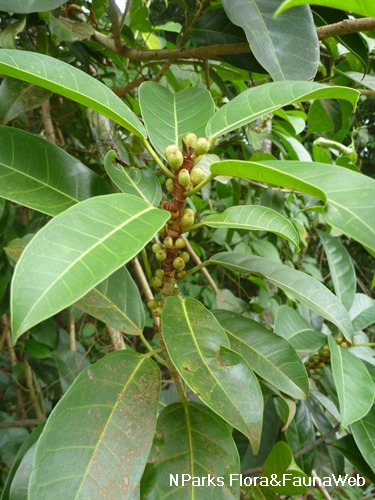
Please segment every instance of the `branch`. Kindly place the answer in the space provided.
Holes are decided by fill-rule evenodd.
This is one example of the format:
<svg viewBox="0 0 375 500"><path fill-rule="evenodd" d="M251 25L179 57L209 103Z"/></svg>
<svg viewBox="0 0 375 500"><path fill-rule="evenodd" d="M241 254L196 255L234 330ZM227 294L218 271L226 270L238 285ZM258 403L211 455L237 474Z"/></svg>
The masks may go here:
<svg viewBox="0 0 375 500"><path fill-rule="evenodd" d="M243 54L251 52L248 42L234 44L218 44L198 47L154 50L140 50L128 48L123 49L121 55L133 61L157 61L181 59L202 59L200 60L214 59L224 55ZM323 40L329 37L337 36L354 33L362 31L369 31L375 29L375 18L362 18L360 19L349 19L330 25L317 28L318 39ZM93 36L96 41L112 52L118 53L115 43L112 37L95 32Z"/></svg>
<svg viewBox="0 0 375 500"><path fill-rule="evenodd" d="M33 427L38 425L46 420L45 418L40 418L42 419L36 418L38 419L29 419L10 421L0 422L0 429L9 428L29 427Z"/></svg>

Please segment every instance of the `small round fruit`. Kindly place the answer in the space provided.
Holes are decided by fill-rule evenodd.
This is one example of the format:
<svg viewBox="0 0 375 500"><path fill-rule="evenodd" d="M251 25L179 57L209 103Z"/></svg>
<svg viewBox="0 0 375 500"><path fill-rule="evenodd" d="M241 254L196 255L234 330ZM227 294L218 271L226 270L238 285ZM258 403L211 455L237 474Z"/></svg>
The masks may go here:
<svg viewBox="0 0 375 500"><path fill-rule="evenodd" d="M195 155L199 156L208 153L208 152L210 148L210 142L207 138L201 137L202 138L198 138L195 147Z"/></svg>
<svg viewBox="0 0 375 500"><path fill-rule="evenodd" d="M180 257L176 257L173 261L173 266L176 270L181 271L184 269L185 265L185 261Z"/></svg>
<svg viewBox="0 0 375 500"><path fill-rule="evenodd" d="M191 215L195 216L195 213L193 209L189 208L185 208L183 212L183 215L187 214L191 214Z"/></svg>
<svg viewBox="0 0 375 500"><path fill-rule="evenodd" d="M164 262L166 260L167 256L166 252L163 248L162 250L159 250L155 255L156 259L160 262Z"/></svg>
<svg viewBox="0 0 375 500"><path fill-rule="evenodd" d="M149 300L147 303L148 308L152 310L157 308L158 307L159 307L158 301L157 301L153 299L154 300Z"/></svg>
<svg viewBox="0 0 375 500"><path fill-rule="evenodd" d="M161 288L163 285L163 281L160 277L154 276L151 281L153 287L156 288Z"/></svg>
<svg viewBox="0 0 375 500"><path fill-rule="evenodd" d="M158 243L154 243L152 246L152 250L155 255L158 251L159 251L163 249L162 245Z"/></svg>
<svg viewBox="0 0 375 500"><path fill-rule="evenodd" d="M178 180L179 184L183 186L183 187L187 187L190 182L190 175L187 169L183 169L179 171L178 176Z"/></svg>
<svg viewBox="0 0 375 500"><path fill-rule="evenodd" d="M160 269L157 269L155 272L155 276L160 278L163 279L164 277L164 270Z"/></svg>
<svg viewBox="0 0 375 500"><path fill-rule="evenodd" d="M174 185L174 183L172 179L168 178L166 181L166 188L169 193L173 193Z"/></svg>
<svg viewBox="0 0 375 500"><path fill-rule="evenodd" d="M164 240L163 242L166 249L167 248L169 249L172 248L173 244L173 238L171 236L167 236Z"/></svg>
<svg viewBox="0 0 375 500"><path fill-rule="evenodd" d="M180 279L184 278L186 274L186 272L184 271L178 271L177 273L177 277Z"/></svg>
<svg viewBox="0 0 375 500"><path fill-rule="evenodd" d="M180 225L181 225L182 230L186 231L187 230L194 225L194 216L190 214L184 214L181 219Z"/></svg>
<svg viewBox="0 0 375 500"><path fill-rule="evenodd" d="M176 145L170 144L165 150L165 156L169 165L171 166L172 170L178 170L182 165L184 160L182 152L179 149Z"/></svg>
<svg viewBox="0 0 375 500"><path fill-rule="evenodd" d="M188 252L184 251L179 254L179 255L184 261L186 263L190 260L190 256Z"/></svg>
<svg viewBox="0 0 375 500"><path fill-rule="evenodd" d="M195 186L201 183L205 178L205 173L202 168L198 167L194 167L191 171L190 175L190 179L193 185Z"/></svg>
<svg viewBox="0 0 375 500"><path fill-rule="evenodd" d="M187 147L193 149L194 151L197 143L197 137L195 133L189 133L185 135L183 139Z"/></svg>
<svg viewBox="0 0 375 500"><path fill-rule="evenodd" d="M180 237L175 241L175 246L179 249L181 249L185 247L186 245L186 243L184 239Z"/></svg>
<svg viewBox="0 0 375 500"><path fill-rule="evenodd" d="M162 309L161 307L158 307L151 312L153 312L153 316L156 317L161 317Z"/></svg>

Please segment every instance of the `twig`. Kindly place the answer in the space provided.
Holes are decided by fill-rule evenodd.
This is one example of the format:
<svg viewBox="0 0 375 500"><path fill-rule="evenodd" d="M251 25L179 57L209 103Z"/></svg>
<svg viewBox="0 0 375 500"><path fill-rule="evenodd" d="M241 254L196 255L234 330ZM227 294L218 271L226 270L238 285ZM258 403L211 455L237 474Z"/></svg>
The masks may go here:
<svg viewBox="0 0 375 500"><path fill-rule="evenodd" d="M58 142L57 141L52 120L51 116L50 107L50 101L48 98L41 106L42 114L42 118L43 124L45 129L46 137L51 143L55 144Z"/></svg>
<svg viewBox="0 0 375 500"><path fill-rule="evenodd" d="M47 420L44 418L41 419L29 419L10 421L0 422L0 429L9 428L31 427L34 427Z"/></svg>
<svg viewBox="0 0 375 500"><path fill-rule="evenodd" d="M31 368L26 358L24 358L23 362L23 366L25 375L25 379L29 394L30 401L34 410L35 414L38 419L43 419L44 417L43 413L40 407L39 403L35 389L33 380L33 376Z"/></svg>
<svg viewBox="0 0 375 500"><path fill-rule="evenodd" d="M317 32L319 40L323 40L330 37L339 36L364 31L370 31L375 29L375 18L367 17L368 18L352 19L346 19L337 23L332 24L324 26L317 28Z"/></svg>
<svg viewBox="0 0 375 500"><path fill-rule="evenodd" d="M112 25L111 29L116 50L118 54L122 54L124 50L124 46L122 42L121 35L121 30L119 14L119 10L115 0L109 0L109 4L110 16Z"/></svg>
<svg viewBox="0 0 375 500"><path fill-rule="evenodd" d="M76 347L75 328L75 319L73 314L72 311L70 311L69 316L69 334L70 350L74 352L76 352L77 348Z"/></svg>
<svg viewBox="0 0 375 500"><path fill-rule="evenodd" d="M137 257L133 258L134 271L138 281L147 301L154 300L154 296L141 265ZM156 317L153 317L155 327L160 328L160 318Z"/></svg>
<svg viewBox="0 0 375 500"><path fill-rule="evenodd" d="M332 500L332 498L329 494L325 487L321 482L322 481L317 481L317 486L326 500ZM314 469L311 471L311 475L315 478L318 478L318 476L315 470Z"/></svg>
<svg viewBox="0 0 375 500"><path fill-rule="evenodd" d="M111 339L113 345L115 350L125 350L126 348L125 342L121 333L121 332L107 325L107 329L110 335Z"/></svg>
<svg viewBox="0 0 375 500"><path fill-rule="evenodd" d="M25 409L25 404L23 394L19 382L15 379L15 387L17 403L16 412L17 418L24 419L27 417ZM7 341L8 349L12 370L15 369L18 362L12 341L10 327L7 332ZM2 319L4 322L4 316L7 317L4 314Z"/></svg>
<svg viewBox="0 0 375 500"><path fill-rule="evenodd" d="M208 271L204 266L201 270L203 275L204 275L215 294L217 294L219 290L217 286ZM198 265L202 264L202 262L200 258L196 253L186 238L184 238L186 245L186 247L194 262Z"/></svg>

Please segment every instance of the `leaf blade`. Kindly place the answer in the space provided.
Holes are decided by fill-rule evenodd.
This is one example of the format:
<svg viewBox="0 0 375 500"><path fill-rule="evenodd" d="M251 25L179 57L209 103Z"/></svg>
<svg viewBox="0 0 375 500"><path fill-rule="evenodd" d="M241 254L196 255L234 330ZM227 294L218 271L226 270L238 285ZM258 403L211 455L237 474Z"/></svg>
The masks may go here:
<svg viewBox="0 0 375 500"><path fill-rule="evenodd" d="M345 0L344 6L341 3L340 7L346 10L365 16L374 17L375 13L374 7L370 2L366 2L366 0ZM283 12L287 9L303 4L311 4L334 8L337 9L338 7L336 0L315 0L311 1L307 0L285 0L279 7L275 13L276 16Z"/></svg>

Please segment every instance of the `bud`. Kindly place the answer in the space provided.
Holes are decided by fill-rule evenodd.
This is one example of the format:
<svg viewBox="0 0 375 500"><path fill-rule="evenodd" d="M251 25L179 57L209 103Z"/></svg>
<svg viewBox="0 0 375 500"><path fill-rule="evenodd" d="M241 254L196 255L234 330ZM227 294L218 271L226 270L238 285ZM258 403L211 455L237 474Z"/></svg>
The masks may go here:
<svg viewBox="0 0 375 500"><path fill-rule="evenodd" d="M175 246L179 249L181 249L185 247L186 245L186 243L184 239L180 237L176 239Z"/></svg>
<svg viewBox="0 0 375 500"><path fill-rule="evenodd" d="M168 249L172 248L173 244L173 238L169 236L165 238L163 243L164 243L165 248L169 248Z"/></svg>
<svg viewBox="0 0 375 500"><path fill-rule="evenodd" d="M163 248L163 250L159 250L155 255L156 259L160 262L164 262L166 260L167 256L166 252Z"/></svg>
<svg viewBox="0 0 375 500"><path fill-rule="evenodd" d="M183 138L183 140L188 148L192 148L194 151L197 143L197 137L195 133L187 133Z"/></svg>
<svg viewBox="0 0 375 500"><path fill-rule="evenodd" d="M189 182L189 184L185 187L185 191L187 192L191 191L194 187L192 183L193 182Z"/></svg>
<svg viewBox="0 0 375 500"><path fill-rule="evenodd" d="M185 265L185 264L184 260L180 257L176 257L173 261L173 266L176 270L181 271L184 269Z"/></svg>
<svg viewBox="0 0 375 500"><path fill-rule="evenodd" d="M180 222L181 227L184 231L188 230L194 223L194 216L190 214L184 214L181 219L181 224Z"/></svg>
<svg viewBox="0 0 375 500"><path fill-rule="evenodd" d="M155 255L158 251L159 251L163 249L162 245L158 243L154 243L152 246L152 250Z"/></svg>
<svg viewBox="0 0 375 500"><path fill-rule="evenodd" d="M172 179L168 178L166 181L166 188L169 193L173 193L174 183Z"/></svg>
<svg viewBox="0 0 375 500"><path fill-rule="evenodd" d="M165 149L165 156L169 165L170 165L173 170L177 170L182 166L183 162L184 161L182 152L179 149L176 145L172 144Z"/></svg>
<svg viewBox="0 0 375 500"><path fill-rule="evenodd" d="M149 300L147 303L148 308L151 309L157 309L155 308L159 307L158 301L154 300Z"/></svg>
<svg viewBox="0 0 375 500"><path fill-rule="evenodd" d="M203 138L203 137L197 140L195 147L195 155L198 156L206 154L209 151L210 147L210 142L207 138Z"/></svg>
<svg viewBox="0 0 375 500"><path fill-rule="evenodd" d="M190 179L193 185L195 186L202 182L204 180L205 176L205 172L199 167L194 167L191 171L190 175Z"/></svg>
<svg viewBox="0 0 375 500"><path fill-rule="evenodd" d="M153 287L156 288L161 288L163 285L163 281L160 277L154 276L151 281Z"/></svg>
<svg viewBox="0 0 375 500"><path fill-rule="evenodd" d="M180 279L184 278L186 274L186 272L184 271L178 271L177 273L177 277Z"/></svg>
<svg viewBox="0 0 375 500"><path fill-rule="evenodd" d="M156 317L161 317L162 309L161 307L158 307L151 312L153 312L153 316Z"/></svg>
<svg viewBox="0 0 375 500"><path fill-rule="evenodd" d="M189 208L185 208L183 212L183 215L187 214L191 214L191 215L195 216L195 213L193 209Z"/></svg>
<svg viewBox="0 0 375 500"><path fill-rule="evenodd" d="M181 169L178 175L178 180L179 184L185 187L190 183L190 175L187 169Z"/></svg>
<svg viewBox="0 0 375 500"><path fill-rule="evenodd" d="M164 277L164 270L160 269L157 269L155 272L155 276L160 278L163 279Z"/></svg>
<svg viewBox="0 0 375 500"><path fill-rule="evenodd" d="M186 263L190 260L190 256L188 252L184 251L179 254L179 255L184 261Z"/></svg>

